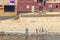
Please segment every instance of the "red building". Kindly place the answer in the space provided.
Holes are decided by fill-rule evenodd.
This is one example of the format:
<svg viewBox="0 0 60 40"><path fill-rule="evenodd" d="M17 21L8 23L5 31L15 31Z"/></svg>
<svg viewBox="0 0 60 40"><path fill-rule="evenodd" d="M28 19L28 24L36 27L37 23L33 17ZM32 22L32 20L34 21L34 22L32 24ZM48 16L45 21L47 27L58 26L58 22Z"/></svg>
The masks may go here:
<svg viewBox="0 0 60 40"><path fill-rule="evenodd" d="M49 11L60 11L60 1L56 1L48 2L47 0L47 4L46 7L48 8L45 8Z"/></svg>
<svg viewBox="0 0 60 40"><path fill-rule="evenodd" d="M19 13L24 12L32 12L45 11L59 11L60 9L60 2L55 0L55 1L42 0L18 0L17 5L17 9L18 13L21 12Z"/></svg>

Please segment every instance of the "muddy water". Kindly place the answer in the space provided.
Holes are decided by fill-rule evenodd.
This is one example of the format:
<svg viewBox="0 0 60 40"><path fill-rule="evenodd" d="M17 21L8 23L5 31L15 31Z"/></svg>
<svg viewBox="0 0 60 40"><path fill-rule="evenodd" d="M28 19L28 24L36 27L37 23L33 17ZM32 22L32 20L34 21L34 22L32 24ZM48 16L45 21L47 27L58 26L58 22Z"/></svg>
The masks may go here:
<svg viewBox="0 0 60 40"><path fill-rule="evenodd" d="M25 35L22 35L18 36L0 36L0 40L60 40L60 36L54 35L37 35L39 36L35 35L31 35L27 36Z"/></svg>

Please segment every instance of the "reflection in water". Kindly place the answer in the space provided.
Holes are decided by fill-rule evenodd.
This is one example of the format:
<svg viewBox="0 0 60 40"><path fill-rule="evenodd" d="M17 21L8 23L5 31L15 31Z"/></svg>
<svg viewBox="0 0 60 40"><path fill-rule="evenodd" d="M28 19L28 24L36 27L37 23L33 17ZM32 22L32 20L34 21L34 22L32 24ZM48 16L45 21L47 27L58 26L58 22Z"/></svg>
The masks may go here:
<svg viewBox="0 0 60 40"><path fill-rule="evenodd" d="M25 35L25 40L28 40L28 35Z"/></svg>

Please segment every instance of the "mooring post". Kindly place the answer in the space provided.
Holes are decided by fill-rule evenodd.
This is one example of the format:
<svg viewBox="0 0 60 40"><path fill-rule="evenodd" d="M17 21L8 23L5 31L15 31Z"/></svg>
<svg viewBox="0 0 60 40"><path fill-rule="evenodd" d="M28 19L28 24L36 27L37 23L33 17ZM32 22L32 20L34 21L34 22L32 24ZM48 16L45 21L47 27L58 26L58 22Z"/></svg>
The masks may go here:
<svg viewBox="0 0 60 40"><path fill-rule="evenodd" d="M29 31L27 27L25 30L26 34L25 32L25 40L28 40L28 31Z"/></svg>

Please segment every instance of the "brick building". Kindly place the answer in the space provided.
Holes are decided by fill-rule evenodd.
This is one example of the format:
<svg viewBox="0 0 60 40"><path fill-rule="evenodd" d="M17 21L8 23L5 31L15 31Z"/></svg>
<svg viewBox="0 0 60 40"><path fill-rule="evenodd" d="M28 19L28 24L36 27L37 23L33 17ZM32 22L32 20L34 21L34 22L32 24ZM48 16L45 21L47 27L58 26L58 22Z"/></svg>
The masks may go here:
<svg viewBox="0 0 60 40"><path fill-rule="evenodd" d="M60 9L60 0L18 0L17 5L17 9L18 13L23 12L31 12L44 11L59 11Z"/></svg>

